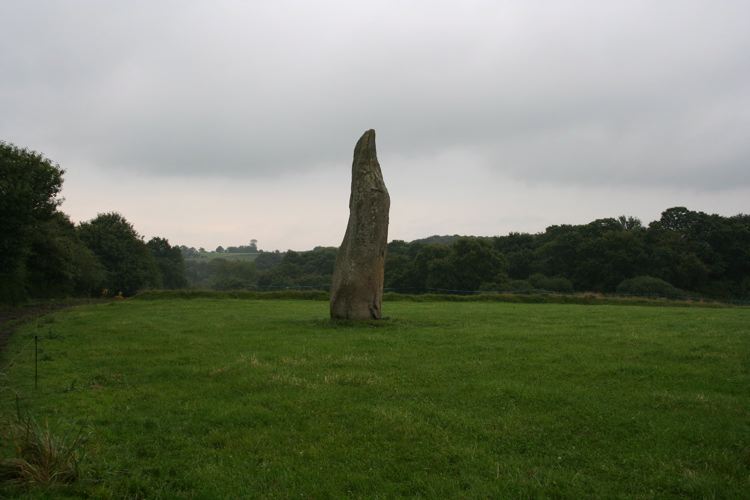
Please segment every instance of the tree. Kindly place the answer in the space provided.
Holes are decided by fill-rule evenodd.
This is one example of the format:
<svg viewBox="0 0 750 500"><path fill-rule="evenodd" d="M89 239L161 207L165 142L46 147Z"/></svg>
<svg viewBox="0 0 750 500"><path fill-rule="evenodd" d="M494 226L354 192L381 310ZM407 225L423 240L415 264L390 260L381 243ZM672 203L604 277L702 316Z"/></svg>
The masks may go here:
<svg viewBox="0 0 750 500"><path fill-rule="evenodd" d="M105 271L95 254L80 240L73 224L65 214L58 211L50 219L39 224L31 239L30 251L26 261L27 289L31 296L47 298L65 296L99 294L105 277Z"/></svg>
<svg viewBox="0 0 750 500"><path fill-rule="evenodd" d="M25 261L30 251L31 238L37 228L52 217L61 201L58 197L62 184L63 169L41 154L0 141L0 302L18 302L27 297Z"/></svg>
<svg viewBox="0 0 750 500"><path fill-rule="evenodd" d="M267 269L258 276L258 285L262 287L284 287L301 286L307 288L318 288L325 289L329 287L331 282L337 253L337 249L328 247L317 247L310 251L304 252L287 251L278 264L271 268ZM269 253L262 253L255 261L256 265L261 256L273 254Z"/></svg>
<svg viewBox="0 0 750 500"><path fill-rule="evenodd" d="M121 215L115 212L99 214L100 215L90 221L79 225L78 232L81 239L94 253L99 259L106 270L105 287L109 289L112 294L121 292L126 295L131 295L144 288L161 286L161 277L155 260L151 252L130 223Z"/></svg>
<svg viewBox="0 0 750 500"><path fill-rule="evenodd" d="M629 231L641 229L643 228L641 221L637 218L629 216L620 215L617 220L621 226L623 230Z"/></svg>
<svg viewBox="0 0 750 500"><path fill-rule="evenodd" d="M412 271L409 275L404 288L410 288L416 291L427 291L427 288L450 288L444 285L441 274L442 270L440 263L447 258L451 251L450 247L444 244L425 244L417 243L415 249L414 262Z"/></svg>
<svg viewBox="0 0 750 500"><path fill-rule="evenodd" d="M494 246L497 251L505 256L508 262L508 275L510 279L521 280L528 278L533 271L533 267L535 264L534 251L539 239L537 236L525 233L510 233L506 236L498 237L494 238Z"/></svg>
<svg viewBox="0 0 750 500"><path fill-rule="evenodd" d="M661 215L661 219L657 222L663 229L677 232L683 234L687 234L695 223L698 213L691 211L684 207L675 207L665 210Z"/></svg>
<svg viewBox="0 0 750 500"><path fill-rule="evenodd" d="M269 270L278 265L283 261L285 254L276 250L272 252L263 252L258 255L254 262L256 267L259 271Z"/></svg>
<svg viewBox="0 0 750 500"><path fill-rule="evenodd" d="M479 289L483 282L501 282L507 279L507 262L503 255L499 254L488 240L476 238L460 238L452 244L449 261L453 270L453 281L452 286L457 289L474 291Z"/></svg>
<svg viewBox="0 0 750 500"><path fill-rule="evenodd" d="M187 283L185 276L185 265L183 257L179 247L172 247L166 238L153 237L147 244L159 270L163 287L169 289L174 289L186 287Z"/></svg>

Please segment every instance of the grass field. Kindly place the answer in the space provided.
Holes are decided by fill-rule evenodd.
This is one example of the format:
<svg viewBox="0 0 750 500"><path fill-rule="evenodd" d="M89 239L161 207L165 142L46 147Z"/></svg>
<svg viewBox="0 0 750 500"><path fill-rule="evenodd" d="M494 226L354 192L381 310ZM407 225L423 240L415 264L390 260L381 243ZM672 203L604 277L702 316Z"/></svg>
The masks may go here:
<svg viewBox="0 0 750 500"><path fill-rule="evenodd" d="M4 373L0 415L8 422L17 412L13 391L21 395L20 408L60 430L83 423L90 431L83 481L50 489L0 486L0 496L125 498L352 497L639 498L748 498L750 483L750 308L671 308L465 302L386 302L387 321L360 324L328 322L326 301L204 299L172 300L127 300L77 308L40 319L15 333L0 361ZM33 335L40 338L39 387L34 390Z"/></svg>

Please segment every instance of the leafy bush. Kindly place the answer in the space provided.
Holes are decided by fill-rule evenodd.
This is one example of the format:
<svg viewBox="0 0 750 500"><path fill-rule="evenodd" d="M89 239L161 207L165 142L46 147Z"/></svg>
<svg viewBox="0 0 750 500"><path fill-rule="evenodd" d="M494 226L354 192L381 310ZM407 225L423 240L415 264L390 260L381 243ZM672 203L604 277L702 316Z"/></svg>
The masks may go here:
<svg viewBox="0 0 750 500"><path fill-rule="evenodd" d="M534 291L534 287L529 281L525 280L510 280L505 283L504 290L513 292L524 293L529 293Z"/></svg>
<svg viewBox="0 0 750 500"><path fill-rule="evenodd" d="M131 295L144 288L162 286L162 279L156 261L149 248L130 223L121 214L114 212L100 214L90 221L82 223L77 227L79 237L98 258L106 271L106 276L104 286L113 292L121 292L126 295Z"/></svg>
<svg viewBox="0 0 750 500"><path fill-rule="evenodd" d="M686 297L686 293L667 282L661 279L650 276L639 276L634 278L623 280L617 287L617 293L627 295L633 295L651 297L663 297L677 299Z"/></svg>
<svg viewBox="0 0 750 500"><path fill-rule="evenodd" d="M540 290L567 293L573 292L573 284L569 279L560 276L556 277L548 277L540 273L536 273L529 277L529 281L533 287Z"/></svg>
<svg viewBox="0 0 750 500"><path fill-rule="evenodd" d="M492 281L494 282L482 282L478 289L479 292L490 292L488 293L498 292L504 290L506 287L502 284Z"/></svg>

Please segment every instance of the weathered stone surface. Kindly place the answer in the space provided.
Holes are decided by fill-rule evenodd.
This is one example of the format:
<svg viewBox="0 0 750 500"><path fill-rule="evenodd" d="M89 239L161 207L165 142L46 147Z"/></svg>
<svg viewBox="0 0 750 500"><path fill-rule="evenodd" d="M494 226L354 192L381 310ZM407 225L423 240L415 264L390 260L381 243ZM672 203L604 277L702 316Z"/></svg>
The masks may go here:
<svg viewBox="0 0 750 500"><path fill-rule="evenodd" d="M380 166L377 159L374 130L367 130L355 145L352 173L351 193L349 203L350 215L345 235L337 256L333 277L331 292L330 310L331 318L340 319L381 319L385 259L389 218L390 198L382 177Z"/></svg>

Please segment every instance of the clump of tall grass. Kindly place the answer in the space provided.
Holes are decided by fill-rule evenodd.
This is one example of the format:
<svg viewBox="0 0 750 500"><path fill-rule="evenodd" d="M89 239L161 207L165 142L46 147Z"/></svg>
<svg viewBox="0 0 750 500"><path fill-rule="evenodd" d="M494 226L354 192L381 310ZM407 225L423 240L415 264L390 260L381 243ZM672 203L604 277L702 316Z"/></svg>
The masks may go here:
<svg viewBox="0 0 750 500"><path fill-rule="evenodd" d="M2 432L2 439L12 445L15 456L0 459L0 481L17 484L36 485L49 485L53 483L72 483L80 477L80 465L85 456L85 445L88 435L84 427L58 434L54 433L46 420L42 425L30 416L9 423Z"/></svg>

